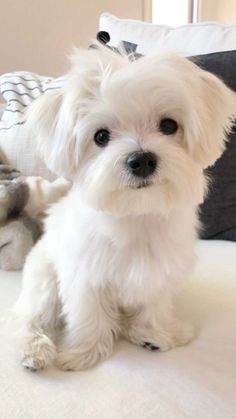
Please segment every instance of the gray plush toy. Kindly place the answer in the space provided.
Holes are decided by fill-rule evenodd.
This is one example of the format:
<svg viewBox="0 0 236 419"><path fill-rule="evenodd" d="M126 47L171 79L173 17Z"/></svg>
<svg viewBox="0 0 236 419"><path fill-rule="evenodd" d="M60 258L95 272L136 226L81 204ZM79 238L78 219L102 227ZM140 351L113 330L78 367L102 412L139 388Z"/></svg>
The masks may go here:
<svg viewBox="0 0 236 419"><path fill-rule="evenodd" d="M33 176L23 177L21 173L5 163L0 158L0 268L6 270L20 270L24 263L26 256L34 244L38 239L42 233L42 221L45 215L45 212L51 204L55 203L69 191L72 183L62 178L59 178L52 182L37 176Z"/></svg>
<svg viewBox="0 0 236 419"><path fill-rule="evenodd" d="M7 270L17 270L22 268L26 256L33 245L40 236L42 230L40 220L32 218L23 211L28 202L30 194L29 186L18 171L0 161L0 268Z"/></svg>

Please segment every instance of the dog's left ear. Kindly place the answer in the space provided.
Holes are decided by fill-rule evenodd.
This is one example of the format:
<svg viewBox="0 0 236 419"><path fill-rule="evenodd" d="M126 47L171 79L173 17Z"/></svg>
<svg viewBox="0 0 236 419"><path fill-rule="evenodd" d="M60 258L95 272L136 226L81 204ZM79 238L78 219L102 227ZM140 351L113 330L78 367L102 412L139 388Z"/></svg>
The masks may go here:
<svg viewBox="0 0 236 419"><path fill-rule="evenodd" d="M212 165L221 155L224 150L227 136L233 126L236 115L236 94L225 85L220 79L208 72L199 69L200 75L200 83L193 99L195 110L190 118L188 126L186 130L186 140L189 141L189 149L192 156L205 168Z"/></svg>

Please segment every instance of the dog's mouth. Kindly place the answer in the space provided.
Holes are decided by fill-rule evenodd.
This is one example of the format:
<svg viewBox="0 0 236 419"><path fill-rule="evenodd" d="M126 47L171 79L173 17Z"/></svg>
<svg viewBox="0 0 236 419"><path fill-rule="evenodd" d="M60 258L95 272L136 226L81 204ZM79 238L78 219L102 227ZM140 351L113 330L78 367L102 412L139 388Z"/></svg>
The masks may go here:
<svg viewBox="0 0 236 419"><path fill-rule="evenodd" d="M146 188L151 186L154 182L154 178L155 177L151 176L147 178L139 178L135 176L130 176L130 174L126 172L123 172L122 175L121 188L124 189L130 189L137 190Z"/></svg>
<svg viewBox="0 0 236 419"><path fill-rule="evenodd" d="M141 189L146 188L150 186L151 186L152 182L150 181L144 180L140 182L134 187L132 188L135 189Z"/></svg>

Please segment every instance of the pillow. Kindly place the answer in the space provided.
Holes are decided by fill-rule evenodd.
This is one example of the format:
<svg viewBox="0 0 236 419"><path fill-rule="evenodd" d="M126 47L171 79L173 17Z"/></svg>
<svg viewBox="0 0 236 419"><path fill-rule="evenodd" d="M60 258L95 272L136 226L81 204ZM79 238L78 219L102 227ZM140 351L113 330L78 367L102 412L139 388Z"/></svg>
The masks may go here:
<svg viewBox="0 0 236 419"><path fill-rule="evenodd" d="M122 39L138 45L136 53L146 54L152 52L157 52L162 50L167 51L174 51L186 56L204 54L215 52L233 50L236 46L236 24L230 25L220 23L212 22L189 24L177 27L171 27L164 25L158 25L141 21L128 19L120 19L108 13L104 13L100 16L99 29L102 31L106 31L110 34L111 40L111 44L116 47Z"/></svg>
<svg viewBox="0 0 236 419"><path fill-rule="evenodd" d="M200 217L202 224L202 229L200 233L200 238L205 239L227 240L236 241L236 129L229 135L226 149L221 158L212 167L207 170L211 180L211 182L207 197L204 202L200 207Z"/></svg>
<svg viewBox="0 0 236 419"><path fill-rule="evenodd" d="M34 138L30 136L26 129L25 124L24 111L29 104L43 93L49 90L62 87L65 77L54 79L50 77L43 77L33 73L27 72L16 72L4 74L0 77L0 91L6 103L6 105L1 114L0 127L0 149L5 158L9 162L26 176L40 176L50 180L55 180L55 175L50 172L44 163L35 152L35 143Z"/></svg>
<svg viewBox="0 0 236 419"><path fill-rule="evenodd" d="M15 118L17 120L23 115L25 107L32 103L30 102L39 96L47 89L47 85L52 79L48 77L42 77L38 75L33 73L23 72L18 72L16 73L9 73L3 74L0 78L0 88L1 94L7 105L5 108L1 118L2 121L6 121L8 120L12 122ZM6 124L6 126L10 124Z"/></svg>
<svg viewBox="0 0 236 419"><path fill-rule="evenodd" d="M220 239L236 241L236 125L229 135L225 151L220 159L218 159L214 166L207 169L211 182L208 195L200 209L200 216L203 227L200 236L204 239ZM232 51L220 52L189 58L202 68L214 74L223 80L232 90L236 91L236 50Z"/></svg>

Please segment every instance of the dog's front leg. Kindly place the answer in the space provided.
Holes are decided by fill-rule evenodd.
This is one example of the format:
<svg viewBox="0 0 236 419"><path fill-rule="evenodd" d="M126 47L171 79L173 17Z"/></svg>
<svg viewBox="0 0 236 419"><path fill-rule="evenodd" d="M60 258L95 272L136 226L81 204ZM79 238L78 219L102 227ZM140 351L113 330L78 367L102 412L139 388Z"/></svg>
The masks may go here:
<svg viewBox="0 0 236 419"><path fill-rule="evenodd" d="M81 370L89 368L96 364L100 360L108 358L112 352L114 340L118 335L119 331L119 316L117 308L113 305L109 295L104 290L102 291L95 289L88 284L78 286L77 290L73 289L68 298L68 305L65 301L64 308L66 324L64 339L62 343L62 350L58 353L57 364L60 369L67 370Z"/></svg>
<svg viewBox="0 0 236 419"><path fill-rule="evenodd" d="M56 275L52 264L48 259L45 250L43 238L33 248L27 258L23 273L23 289L16 305L15 310L20 322L20 334L23 346L22 357L22 365L27 368L33 370L37 370L42 369L52 364L56 356L55 335L60 322L58 315L60 305L58 299Z"/></svg>
<svg viewBox="0 0 236 419"><path fill-rule="evenodd" d="M121 334L128 340L135 344L143 347L146 349L153 351L167 351L177 346L181 346L186 344L192 340L194 333L191 325L180 320L174 315L172 309L167 302L166 308L163 300L158 306L158 301L157 303L144 306L138 310L132 315L125 315L121 325L123 325Z"/></svg>

